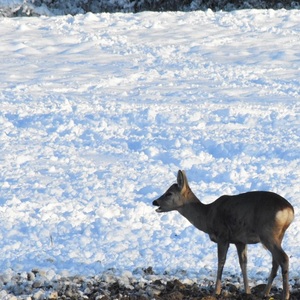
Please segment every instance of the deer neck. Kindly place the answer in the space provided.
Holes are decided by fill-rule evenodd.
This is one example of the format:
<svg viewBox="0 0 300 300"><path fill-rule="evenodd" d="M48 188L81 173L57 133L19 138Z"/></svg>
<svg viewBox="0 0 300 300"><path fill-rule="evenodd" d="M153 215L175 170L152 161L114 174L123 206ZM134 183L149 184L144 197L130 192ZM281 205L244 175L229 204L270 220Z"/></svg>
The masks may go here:
<svg viewBox="0 0 300 300"><path fill-rule="evenodd" d="M183 216L192 224L197 228L202 231L207 232L206 215L207 217L207 207L205 204L201 203L199 199L194 195L192 195L192 196L184 205L179 208L178 207L178 212Z"/></svg>

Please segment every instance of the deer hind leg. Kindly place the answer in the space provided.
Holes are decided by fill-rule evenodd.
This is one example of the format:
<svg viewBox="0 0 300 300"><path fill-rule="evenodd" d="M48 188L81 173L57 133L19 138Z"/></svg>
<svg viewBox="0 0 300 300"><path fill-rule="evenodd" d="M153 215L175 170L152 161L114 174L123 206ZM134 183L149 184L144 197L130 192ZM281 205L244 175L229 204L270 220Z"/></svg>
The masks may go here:
<svg viewBox="0 0 300 300"><path fill-rule="evenodd" d="M272 262L272 267L271 272L269 276L267 285L264 292L264 296L268 296L270 292L274 278L276 277L279 266L278 262L273 259Z"/></svg>
<svg viewBox="0 0 300 300"><path fill-rule="evenodd" d="M279 257L274 259L277 259L281 268L282 272L283 288L283 292L282 299L284 300L288 300L289 298L289 259L287 255L283 250L281 247L280 248L278 251Z"/></svg>
<svg viewBox="0 0 300 300"><path fill-rule="evenodd" d="M272 245L268 245L264 244L271 253L273 258L272 263L272 268L268 281L268 282L264 293L266 297L269 293L271 289L272 283L274 279L276 276L279 266L280 266L282 271L283 289L282 299L284 300L288 300L289 298L289 259L287 255L282 248L279 242L278 244Z"/></svg>
<svg viewBox="0 0 300 300"><path fill-rule="evenodd" d="M226 258L229 246L229 243L225 242L219 242L218 245L218 264L217 277L215 289L215 294L218 295L221 293L221 279L223 270L226 260Z"/></svg>
<svg viewBox="0 0 300 300"><path fill-rule="evenodd" d="M242 272L244 284L244 289L246 294L251 294L248 281L247 270L247 245L242 243L237 243L236 246L238 254L240 267Z"/></svg>

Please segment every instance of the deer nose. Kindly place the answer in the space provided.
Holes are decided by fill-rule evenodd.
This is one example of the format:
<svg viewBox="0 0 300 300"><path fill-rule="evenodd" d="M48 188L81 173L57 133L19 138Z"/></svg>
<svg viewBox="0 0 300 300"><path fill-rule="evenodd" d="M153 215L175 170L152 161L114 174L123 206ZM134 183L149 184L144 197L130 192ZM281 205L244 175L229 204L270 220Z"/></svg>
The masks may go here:
<svg viewBox="0 0 300 300"><path fill-rule="evenodd" d="M152 204L155 206L159 206L158 202L156 201L158 200L154 200Z"/></svg>

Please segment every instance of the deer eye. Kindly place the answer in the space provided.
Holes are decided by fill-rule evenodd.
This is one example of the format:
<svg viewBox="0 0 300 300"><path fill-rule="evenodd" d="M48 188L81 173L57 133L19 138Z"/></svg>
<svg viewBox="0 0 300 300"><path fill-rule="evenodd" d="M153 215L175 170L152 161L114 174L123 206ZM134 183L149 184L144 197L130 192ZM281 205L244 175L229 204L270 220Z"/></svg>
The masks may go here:
<svg viewBox="0 0 300 300"><path fill-rule="evenodd" d="M172 193L171 192L167 192L166 195L166 197L168 197L172 196Z"/></svg>

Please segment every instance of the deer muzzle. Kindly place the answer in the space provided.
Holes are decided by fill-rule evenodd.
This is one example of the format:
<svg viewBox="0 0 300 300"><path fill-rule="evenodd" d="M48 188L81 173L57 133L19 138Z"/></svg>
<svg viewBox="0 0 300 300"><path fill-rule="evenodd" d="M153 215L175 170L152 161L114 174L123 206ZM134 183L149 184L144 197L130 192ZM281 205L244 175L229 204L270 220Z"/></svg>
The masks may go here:
<svg viewBox="0 0 300 300"><path fill-rule="evenodd" d="M161 211L162 213L162 210L157 200L154 200L152 204L155 206L159 206L158 207L156 210L156 212L160 213Z"/></svg>

